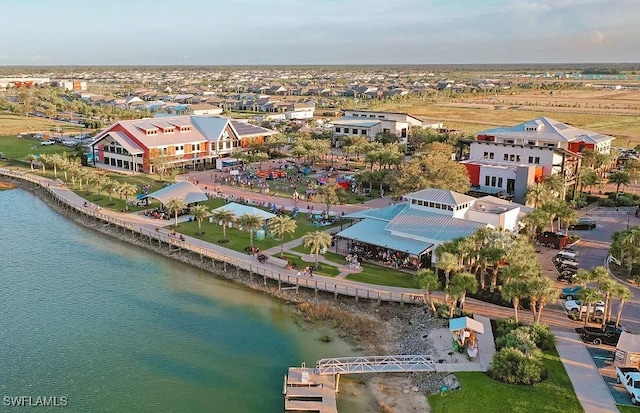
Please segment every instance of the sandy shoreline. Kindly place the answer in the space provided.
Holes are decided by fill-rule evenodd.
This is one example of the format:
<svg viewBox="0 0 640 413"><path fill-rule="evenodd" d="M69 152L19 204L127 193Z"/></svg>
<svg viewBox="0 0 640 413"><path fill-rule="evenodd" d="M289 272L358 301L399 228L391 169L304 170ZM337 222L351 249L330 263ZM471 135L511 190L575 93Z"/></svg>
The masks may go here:
<svg viewBox="0 0 640 413"><path fill-rule="evenodd" d="M15 179L2 178L35 194L57 212L79 224L99 232L212 273L224 279L258 290L289 303L298 305L300 317L311 324L320 323L331 327L342 337L347 339L360 351L369 355L396 354L430 354L436 358L455 362L450 347L451 339L443 321L432 317L423 307L362 300L356 303L354 299L321 292L316 296L313 291L301 289L297 292L279 290L275 282L263 283L263 279L229 267L227 272L209 260L204 261L190 253L171 251L141 237L132 237L130 232L124 233L113 226L105 226L98 223L92 218L74 210L70 210L55 202L44 188ZM447 375L438 373L414 373L410 374L381 374L370 377L366 383L377 401L381 412L426 412L430 411L425 395L436 392L443 386Z"/></svg>

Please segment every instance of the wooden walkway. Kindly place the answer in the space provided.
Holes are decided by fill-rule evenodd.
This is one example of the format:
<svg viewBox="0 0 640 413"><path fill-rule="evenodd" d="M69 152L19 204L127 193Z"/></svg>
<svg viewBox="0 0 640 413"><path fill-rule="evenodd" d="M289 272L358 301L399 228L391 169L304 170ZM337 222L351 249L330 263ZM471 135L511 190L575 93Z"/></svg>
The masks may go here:
<svg viewBox="0 0 640 413"><path fill-rule="evenodd" d="M334 375L322 375L318 374L316 369L307 368L303 366L298 368L294 367L289 368L288 373L285 377L284 391L285 399L285 412L308 412L331 413L337 413L337 403L336 394L338 389L336 379Z"/></svg>

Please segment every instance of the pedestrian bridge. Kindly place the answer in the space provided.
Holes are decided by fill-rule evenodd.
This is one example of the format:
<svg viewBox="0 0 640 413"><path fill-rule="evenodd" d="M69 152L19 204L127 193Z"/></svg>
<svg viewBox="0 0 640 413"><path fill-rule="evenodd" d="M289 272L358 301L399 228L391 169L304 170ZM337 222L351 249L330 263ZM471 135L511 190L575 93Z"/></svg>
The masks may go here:
<svg viewBox="0 0 640 413"><path fill-rule="evenodd" d="M432 356L428 355L386 355L384 356L371 356L330 358L318 360L316 364L316 370L319 375L340 374L375 373L408 372L429 372L436 371L436 363Z"/></svg>

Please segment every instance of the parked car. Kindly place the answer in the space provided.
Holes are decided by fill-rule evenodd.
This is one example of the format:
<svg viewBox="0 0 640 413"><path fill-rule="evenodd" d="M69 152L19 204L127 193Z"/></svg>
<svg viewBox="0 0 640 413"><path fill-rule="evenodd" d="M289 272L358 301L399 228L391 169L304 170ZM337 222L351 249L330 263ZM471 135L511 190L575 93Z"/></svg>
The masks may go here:
<svg viewBox="0 0 640 413"><path fill-rule="evenodd" d="M627 331L621 326L616 326L612 324L607 324L602 327L583 327L577 330L583 341L592 343L595 345L607 344L606 345L616 346L623 331Z"/></svg>
<svg viewBox="0 0 640 413"><path fill-rule="evenodd" d="M560 296L561 299L572 300L578 296L579 292L583 289L583 285L576 285L578 286L566 287L561 289Z"/></svg>
<svg viewBox="0 0 640 413"><path fill-rule="evenodd" d="M596 228L596 224L594 220L592 218L588 218L582 217L584 218L580 218L578 222L573 224L569 225L569 229L572 230L591 230Z"/></svg>
<svg viewBox="0 0 640 413"><path fill-rule="evenodd" d="M581 300L569 300L564 303L564 307L566 311L575 314L582 313L586 313L588 307L586 304L582 304ZM591 310L597 317L601 317L604 313L604 302L600 301L594 304L596 305L591 304Z"/></svg>
<svg viewBox="0 0 640 413"><path fill-rule="evenodd" d="M41 145L51 145L55 144L55 141L53 140L45 140L41 142Z"/></svg>
<svg viewBox="0 0 640 413"><path fill-rule="evenodd" d="M578 253L565 249L559 251L558 252L554 258L556 260L568 259L569 260L577 261Z"/></svg>
<svg viewBox="0 0 640 413"><path fill-rule="evenodd" d="M576 276L576 271L565 270L565 271L560 272L557 278L557 281L566 281L570 284L572 284Z"/></svg>
<svg viewBox="0 0 640 413"><path fill-rule="evenodd" d="M561 233L547 231L541 233L536 236L536 241L542 245L553 248L560 249L565 248L568 242L569 237Z"/></svg>
<svg viewBox="0 0 640 413"><path fill-rule="evenodd" d="M640 403L640 372L637 367L624 367L616 366L616 370L617 382L623 384L626 390L630 396L632 403L636 405Z"/></svg>

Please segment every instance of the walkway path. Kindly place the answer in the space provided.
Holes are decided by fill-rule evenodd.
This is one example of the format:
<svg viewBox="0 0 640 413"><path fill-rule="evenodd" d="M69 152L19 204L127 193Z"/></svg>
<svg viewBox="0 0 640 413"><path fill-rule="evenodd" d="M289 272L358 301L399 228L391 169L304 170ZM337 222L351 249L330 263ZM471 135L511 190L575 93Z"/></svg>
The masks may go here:
<svg viewBox="0 0 640 413"><path fill-rule="evenodd" d="M572 382L578 398L588 413L611 412L619 412L610 394L600 391L607 386L597 370L584 345L575 334L571 335L574 324L570 322L564 314L547 310L544 314L545 322L554 327L554 332L558 338L558 351ZM269 271L296 277L298 271L285 269L270 262L259 264L251 256L191 237L185 237L187 243L232 259L244 264L242 268L252 268L256 271ZM325 282L334 285L341 291L376 291L391 297L406 294L410 296L422 296L422 290L395 287L372 285L339 278L324 277L319 275L314 277L312 283ZM85 200L64 186L59 186L52 180L31 174L0 169L0 174L21 177L27 180L39 182L43 187L48 187L51 192L64 199L69 203L89 213L96 212L91 208L83 208ZM148 231L152 234L167 223L133 214L104 210L99 210L102 215L127 223L130 227ZM504 318L513 316L513 310L468 298L464 310L491 318ZM531 314L527 312L521 315L521 321L532 322ZM443 300L442 292L434 293L434 299ZM367 207L362 205L357 207L362 209ZM481 362L486 366L487 360Z"/></svg>

